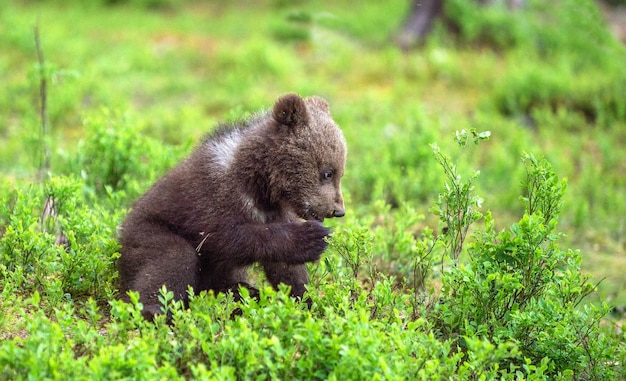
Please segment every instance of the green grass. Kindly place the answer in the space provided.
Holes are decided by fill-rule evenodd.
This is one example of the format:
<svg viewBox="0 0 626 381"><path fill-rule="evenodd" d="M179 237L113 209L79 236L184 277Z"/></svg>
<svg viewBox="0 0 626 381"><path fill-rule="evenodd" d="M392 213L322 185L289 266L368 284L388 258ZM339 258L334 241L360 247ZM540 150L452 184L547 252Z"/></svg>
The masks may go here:
<svg viewBox="0 0 626 381"><path fill-rule="evenodd" d="M435 321L406 321L416 252L413 241L431 228L437 237L443 227L431 210L446 181L429 145L434 142L445 152L455 152L454 133L461 130L491 131L490 140L451 158L464 178L477 169L476 193L485 200L480 212L491 211L498 231L522 219L525 207L519 199L526 170L520 157L526 152L546 157L558 177L568 179L559 225L561 247L581 250L582 271L601 284L586 300L601 309L602 302L626 306L626 281L623 275L626 251L626 68L626 52L610 35L593 4L585 0L554 2L529 1L529 8L517 13L468 9L467 2L449 0L449 17L460 26L461 34L452 35L438 24L426 44L405 54L393 45L393 36L403 21L409 2L291 1L173 1L161 7L143 6L141 0L108 5L95 0L79 6L72 2L9 0L0 4L0 196L1 273L0 338L16 338L13 352L36 346L38 333L50 339L52 353L81 359L105 370L108 357L121 356L124 346L137 345L129 357L142 356L138 363L170 364L158 371L198 376L210 371L225 377L232 369L218 367L207 350L188 348L174 337L185 338L199 347L207 340L234 356L228 364L246 364L245 345L253 352L273 348L275 357L324 356L320 342L346 354L336 360L337 369L363 367L363 379L372 368L382 373L395 361L409 361L414 345L432 345L427 354L451 369L461 363L453 343L426 335L415 337L402 332L409 326L422 333L437 325ZM355 285L355 300L341 299L342 279L351 259L329 250L329 262L318 266L312 283L327 293L311 316L290 303L283 313L261 305L258 322L250 317L242 323L207 322L203 314L230 314L218 301L201 299L190 312L179 311L181 322L173 339L158 337L160 330L135 320L132 308L108 304L116 295L116 228L135 199L188 152L218 121L235 120L270 106L279 95L289 92L325 97L348 142L349 153L344 184L347 218L331 222L342 240L371 239L370 262L383 273L375 276L360 267L359 278L374 295L374 303ZM38 62L33 30L38 25L47 67L50 137L40 137ZM340 342L371 346L372 353L385 352L361 337L371 323L379 340L393 340L400 357L356 359ZM472 359L486 370L507 358L505 342L492 348L479 337L464 344L474 356L495 356ZM43 230L38 221L44 201L49 195L66 200L53 226ZM269 319L272 313L285 325L294 313L294 322L286 332L296 335L300 348L282 353L271 335L286 347L290 340ZM310 362L294 373L270 373L281 377L330 376L329 370ZM37 180L44 144L51 148L51 180L44 186ZM176 351L161 355L135 336L156 334L157 346L169 342ZM68 252L54 245L56 226L67 229L74 246ZM426 281L429 291L442 286L440 262L434 261ZM246 337L243 348L221 340L230 330ZM208 324L215 336L183 331L194 324ZM249 329L271 333L268 343L250 339ZM70 354L61 345L65 337L75 335L78 341ZM435 375L435 365L424 362L422 378ZM72 332L69 321L77 315L85 325ZM315 319L335 319L340 328ZM99 313L87 303L90 297L97 301ZM389 371L403 373L401 364ZM118 368L109 375L127 374ZM306 337L306 324L314 326ZM85 338L101 337L91 344Z"/></svg>

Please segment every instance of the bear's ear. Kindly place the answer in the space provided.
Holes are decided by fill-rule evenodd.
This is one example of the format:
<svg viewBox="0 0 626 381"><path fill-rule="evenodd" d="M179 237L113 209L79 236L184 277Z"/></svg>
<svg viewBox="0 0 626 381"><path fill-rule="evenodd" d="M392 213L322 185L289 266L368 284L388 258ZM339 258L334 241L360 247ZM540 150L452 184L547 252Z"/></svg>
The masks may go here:
<svg viewBox="0 0 626 381"><path fill-rule="evenodd" d="M305 98L306 105L307 104L329 115L330 115L329 106L326 100L318 96L313 96Z"/></svg>
<svg viewBox="0 0 626 381"><path fill-rule="evenodd" d="M273 108L273 119L281 125L290 128L307 125L309 121L308 113L303 99L296 94L288 94L280 97L276 102Z"/></svg>

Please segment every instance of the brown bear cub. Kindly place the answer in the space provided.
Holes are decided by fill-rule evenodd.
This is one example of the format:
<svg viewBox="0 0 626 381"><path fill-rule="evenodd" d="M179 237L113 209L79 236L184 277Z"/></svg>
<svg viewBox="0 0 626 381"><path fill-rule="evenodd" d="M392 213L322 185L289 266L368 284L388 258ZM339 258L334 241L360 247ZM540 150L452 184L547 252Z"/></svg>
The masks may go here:
<svg viewBox="0 0 626 381"><path fill-rule="evenodd" d="M121 256L118 261L122 292L126 301L128 290L138 291L144 308L143 315L150 320L160 311L159 290L164 285L174 293L175 299L186 301L188 285L197 293L203 290L237 291L239 285L246 285L247 267L259 262L273 287L281 283L289 285L293 296L302 297L309 279L305 263L318 260L327 245L324 239L330 231L321 224L325 218L344 216L345 212L340 184L344 171L347 149L343 134L331 117L325 100L318 97L303 98L293 93L278 99L271 110L242 123L218 128L185 160L159 180L134 206L121 228Z"/></svg>

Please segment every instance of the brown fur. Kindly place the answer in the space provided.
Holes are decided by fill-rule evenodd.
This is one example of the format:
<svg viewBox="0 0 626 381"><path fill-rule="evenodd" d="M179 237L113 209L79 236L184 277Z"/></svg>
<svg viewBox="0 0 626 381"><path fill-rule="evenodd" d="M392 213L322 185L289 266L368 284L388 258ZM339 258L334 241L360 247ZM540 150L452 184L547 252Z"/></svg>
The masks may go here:
<svg viewBox="0 0 626 381"><path fill-rule="evenodd" d="M308 279L305 263L318 260L327 245L324 239L330 231L322 225L324 218L340 217L345 214L340 184L344 171L346 147L342 133L331 118L326 101L319 97L301 98L293 93L278 99L272 110L243 123L220 128L210 136L185 160L159 180L135 205L121 228L121 256L118 262L122 290L125 299L127 290L138 290L147 319L159 311L158 294L162 285L173 291L176 299L187 302L187 289L189 285L197 292L204 290L226 291L246 282L247 267L257 262L262 265L268 279L275 288L282 282L290 286L292 295L299 297L303 295Z"/></svg>

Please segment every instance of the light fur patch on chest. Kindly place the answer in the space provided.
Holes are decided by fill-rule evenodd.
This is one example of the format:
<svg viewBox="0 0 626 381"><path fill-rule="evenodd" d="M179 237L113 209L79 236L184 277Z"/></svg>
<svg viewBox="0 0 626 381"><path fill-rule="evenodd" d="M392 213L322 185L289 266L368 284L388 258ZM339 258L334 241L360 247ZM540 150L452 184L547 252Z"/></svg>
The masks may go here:
<svg viewBox="0 0 626 381"><path fill-rule="evenodd" d="M212 142L209 147L210 151L212 152L215 163L224 170L228 169L232 163L234 159L239 146L242 140L242 134L238 131L234 131L234 132L217 140Z"/></svg>

